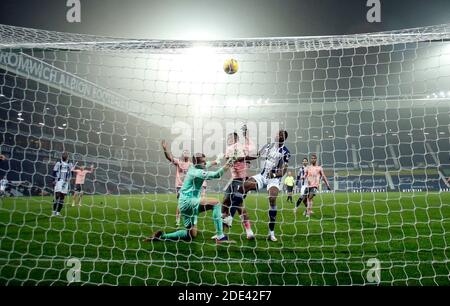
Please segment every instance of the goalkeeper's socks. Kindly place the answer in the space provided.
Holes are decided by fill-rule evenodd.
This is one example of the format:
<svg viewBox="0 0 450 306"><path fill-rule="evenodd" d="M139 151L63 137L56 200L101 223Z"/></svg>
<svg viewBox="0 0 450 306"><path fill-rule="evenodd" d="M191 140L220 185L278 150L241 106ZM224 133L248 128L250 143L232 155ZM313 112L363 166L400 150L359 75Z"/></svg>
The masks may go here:
<svg viewBox="0 0 450 306"><path fill-rule="evenodd" d="M223 225L222 220L221 205L219 204L213 206L213 220L215 227L217 236L220 237L223 235Z"/></svg>
<svg viewBox="0 0 450 306"><path fill-rule="evenodd" d="M168 239L173 240L186 239L188 236L188 231L186 230L179 230L177 231L172 233L164 234L163 234L159 237L162 239Z"/></svg>

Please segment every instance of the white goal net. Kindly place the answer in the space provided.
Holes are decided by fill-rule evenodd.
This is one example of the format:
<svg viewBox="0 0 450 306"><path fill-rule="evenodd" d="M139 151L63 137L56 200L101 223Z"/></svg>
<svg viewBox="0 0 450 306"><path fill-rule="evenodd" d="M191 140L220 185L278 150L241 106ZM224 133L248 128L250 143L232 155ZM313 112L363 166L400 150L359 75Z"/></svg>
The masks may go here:
<svg viewBox="0 0 450 306"><path fill-rule="evenodd" d="M450 25L445 25L379 33L336 36L202 41L135 40L62 33L0 25L0 146L4 160L0 161L0 177L3 181L0 202L0 285L29 284L190 285L364 285L368 284L403 285L449 285L450 178ZM161 141L166 140L169 157L180 159L185 149L192 153L204 153L211 162L228 148L227 136L236 131L242 144L245 140L240 127L246 124L251 145L249 156L274 139L280 129L289 132L284 146L290 151L287 173L274 185L279 195L270 197L266 188L248 193L242 205L246 208L255 240L248 240L238 211L231 226L223 231L235 244L218 244L210 238L216 233L211 210L199 215L197 237L191 241L142 241L159 229L167 233L184 228L176 225L176 167L164 154ZM287 176L297 177L304 158L310 163L314 153L330 183L331 191L321 182L313 201L313 213L308 219L303 203L294 211L301 188L293 188L293 202L288 201ZM74 201L75 181L71 181L59 216L52 217L54 201L53 169L65 151L76 168L94 169L86 177L81 202ZM205 197L223 202L225 188L230 182L230 170L222 178L207 181ZM246 177L260 173L265 161L264 157L247 162ZM269 209L277 211L274 232L277 241L269 241ZM235 74L225 74L223 64L228 59L236 59L239 68Z"/></svg>

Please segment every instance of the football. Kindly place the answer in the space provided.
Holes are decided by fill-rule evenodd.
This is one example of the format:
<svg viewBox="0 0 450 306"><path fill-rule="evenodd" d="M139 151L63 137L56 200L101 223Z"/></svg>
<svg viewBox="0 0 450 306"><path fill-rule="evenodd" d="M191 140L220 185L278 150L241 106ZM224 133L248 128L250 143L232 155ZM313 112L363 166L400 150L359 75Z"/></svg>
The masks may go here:
<svg viewBox="0 0 450 306"><path fill-rule="evenodd" d="M224 63L223 67L224 71L228 74L233 74L237 72L239 66L237 60L233 59L227 59Z"/></svg>

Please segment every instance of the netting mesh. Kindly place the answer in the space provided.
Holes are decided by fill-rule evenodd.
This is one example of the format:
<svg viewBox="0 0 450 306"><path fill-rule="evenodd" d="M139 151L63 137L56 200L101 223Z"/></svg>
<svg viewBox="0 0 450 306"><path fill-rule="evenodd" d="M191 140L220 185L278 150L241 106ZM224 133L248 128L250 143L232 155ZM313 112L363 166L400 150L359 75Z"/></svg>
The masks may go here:
<svg viewBox="0 0 450 306"><path fill-rule="evenodd" d="M81 284L137 285L218 284L268 285L357 284L449 284L449 196L450 54L450 27L445 25L381 33L319 37L254 39L226 41L171 41L122 39L53 32L0 25L0 66L1 152L8 160L0 162L0 175L8 180L0 206L0 279L2 284L68 284L74 268L68 260L79 260ZM329 193L321 185L314 201L314 214L308 219L302 215L303 206L294 214L294 204L287 202L283 184L277 202L276 242L266 241L269 204L266 189L250 193L244 201L257 239L248 242L237 215L227 234L238 243L220 247L210 238L215 233L210 211L199 218L199 236L191 242L165 242L143 243L141 239L159 229L175 231L175 167L164 158L160 142L165 138L174 157L179 157L183 149L205 153L210 160L225 151L228 132L239 131L245 122L255 149L271 142L279 128L288 130L286 145L291 154L288 170L296 177L304 157L315 152L333 188ZM79 165L94 166L94 173L87 175L81 207L70 205L74 195L69 192L60 218L51 218L53 198L52 169L63 151L69 152L71 160ZM230 176L228 172L223 179L208 181L206 195L221 201ZM231 57L239 62L239 71L231 76L223 72L223 62ZM249 163L248 177L259 173L263 159Z"/></svg>

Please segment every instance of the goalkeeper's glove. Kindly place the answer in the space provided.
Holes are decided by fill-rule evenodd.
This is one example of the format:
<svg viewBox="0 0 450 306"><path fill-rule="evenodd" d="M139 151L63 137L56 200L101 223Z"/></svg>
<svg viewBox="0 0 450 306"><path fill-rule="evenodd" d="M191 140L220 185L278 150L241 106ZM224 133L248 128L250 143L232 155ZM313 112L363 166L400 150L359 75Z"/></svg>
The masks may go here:
<svg viewBox="0 0 450 306"><path fill-rule="evenodd" d="M215 164L220 164L224 156L224 155L223 153L219 153L216 158L215 162L217 163Z"/></svg>
<svg viewBox="0 0 450 306"><path fill-rule="evenodd" d="M229 165L227 166L232 167L236 161L236 158L235 157L231 157L226 160L226 165Z"/></svg>

